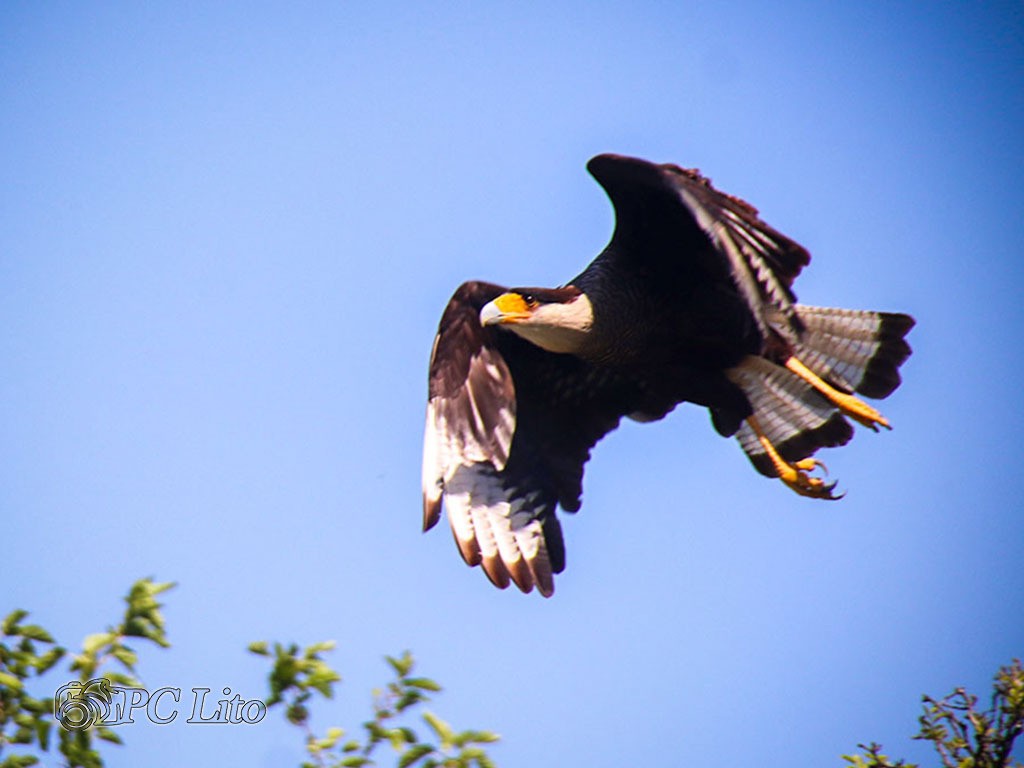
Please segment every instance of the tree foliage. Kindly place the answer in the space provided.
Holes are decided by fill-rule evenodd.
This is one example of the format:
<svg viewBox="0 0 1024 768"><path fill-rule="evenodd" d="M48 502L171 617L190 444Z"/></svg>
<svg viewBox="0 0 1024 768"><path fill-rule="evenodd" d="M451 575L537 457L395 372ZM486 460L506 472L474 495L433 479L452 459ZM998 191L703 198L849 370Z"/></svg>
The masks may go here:
<svg viewBox="0 0 1024 768"><path fill-rule="evenodd" d="M303 648L296 644L257 642L249 645L249 651L269 661L267 708L280 707L286 721L302 730L307 757L301 768L356 768L376 765L389 758L397 768L492 768L495 764L484 748L500 739L494 732L479 730L458 731L424 705L442 688L433 679L414 674L415 661L409 652L385 658L394 678L372 695L372 716L350 734L340 727L329 727L319 736L311 727L311 707L331 698L342 677L324 659L334 642L321 642ZM0 622L0 768L22 768L38 764L42 753L59 752L66 766L104 768L97 741L121 744L120 737L100 721L86 727L68 728L57 725L55 696L37 698L30 693L31 681L51 671L70 655L43 627L26 622L29 612L16 609ZM942 768L1024 768L1024 764L1013 759L1014 743L1024 730L1024 667L1018 659L997 672L988 708L979 709L979 698L960 687L940 700L925 695L917 738L933 743ZM109 684L132 688L141 687L136 670L138 655L128 642L144 641L169 649L159 596L175 585L143 579L134 583L125 599L126 607L119 623L83 639L81 652L72 654L66 671L84 684L101 678ZM852 768L919 768L902 760L892 761L877 744L860 745L861 754L842 756Z"/></svg>
<svg viewBox="0 0 1024 768"><path fill-rule="evenodd" d="M1024 763L1012 759L1014 743L1024 730L1024 668L1018 659L1001 668L995 676L989 707L984 710L978 709L979 698L960 687L942 699L923 696L923 713L919 718L920 732L913 738L932 742L944 768L1024 768ZM893 762L881 752L880 744L860 745L863 754L843 758L856 768L919 768L901 760Z"/></svg>
<svg viewBox="0 0 1024 768"><path fill-rule="evenodd" d="M41 754L57 752L68 767L103 768L104 764L97 740L121 744L120 736L100 721L85 728L64 728L56 717L55 694L40 699L30 694L31 681L53 670L61 660L69 661L64 681L73 676L83 685L100 679L112 686L142 688L136 668L138 653L128 642L146 641L163 648L170 648L158 596L175 585L143 579L134 583L125 599L126 607L119 623L84 638L80 653L69 654L42 626L25 623L29 612L17 609L0 622L0 768L22 768L39 764ZM341 677L322 657L335 646L329 641L302 648L295 644L256 642L248 650L271 661L266 707L282 706L285 719L305 732L305 748L309 758L303 768L332 768L378 765L380 746L388 745L397 768L491 768L494 764L482 746L499 740L493 732L476 730L455 731L443 718L422 708L431 693L440 692L441 687L430 678L414 675L414 660L410 653L385 658L395 678L373 694L372 715L350 738L342 727L329 727L323 736L315 735L310 725L310 705L315 698L330 699ZM420 709L419 722L411 718Z"/></svg>
<svg viewBox="0 0 1024 768"><path fill-rule="evenodd" d="M296 645L284 646L275 642L272 653L268 643L260 642L249 645L249 651L274 660L269 677L270 695L266 700L268 708L283 703L286 720L304 731L306 747L310 760L302 764L302 768L344 768L377 765L377 748L385 744L391 745L397 768L491 768L495 765L481 745L496 742L500 737L489 731L469 730L457 732L445 721L429 710L422 711L420 719L427 729L414 730L411 714L429 700L428 693L441 692L441 686L430 678L413 675L414 660L408 650L399 657L385 656L395 678L383 689L375 690L373 696L373 717L362 724L360 735L346 738L346 731L339 727L328 728L323 737L317 737L310 725L309 701L317 695L328 699L333 697L333 686L341 677L323 661L320 654L333 648L333 643L319 643L302 650Z"/></svg>
<svg viewBox="0 0 1024 768"><path fill-rule="evenodd" d="M120 737L102 724L92 728L70 730L57 727L57 745L52 744L55 715L54 697L36 698L29 693L27 682L53 669L67 654L66 649L55 642L48 631L37 625L24 623L30 614L24 610L14 610L0 624L0 768L19 768L39 764L38 753L45 753L55 746L68 765L84 768L102 768L103 762L93 738L120 744ZM125 641L144 640L165 648L169 645L157 596L173 587L173 583L159 583L147 578L136 582L125 597L126 608L120 622L102 632L89 635L83 640L81 652L73 655L67 671L82 683L101 676L112 684L133 687L139 686L136 669L137 653Z"/></svg>

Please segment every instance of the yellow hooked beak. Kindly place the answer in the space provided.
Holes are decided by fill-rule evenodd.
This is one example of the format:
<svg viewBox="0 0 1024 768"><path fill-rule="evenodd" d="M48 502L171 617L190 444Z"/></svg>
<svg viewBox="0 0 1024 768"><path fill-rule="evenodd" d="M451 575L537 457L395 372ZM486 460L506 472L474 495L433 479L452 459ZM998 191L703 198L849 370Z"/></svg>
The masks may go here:
<svg viewBox="0 0 1024 768"><path fill-rule="evenodd" d="M517 293L511 292L503 294L485 305L480 312L480 321L483 326L518 322L531 318L531 307L524 297Z"/></svg>

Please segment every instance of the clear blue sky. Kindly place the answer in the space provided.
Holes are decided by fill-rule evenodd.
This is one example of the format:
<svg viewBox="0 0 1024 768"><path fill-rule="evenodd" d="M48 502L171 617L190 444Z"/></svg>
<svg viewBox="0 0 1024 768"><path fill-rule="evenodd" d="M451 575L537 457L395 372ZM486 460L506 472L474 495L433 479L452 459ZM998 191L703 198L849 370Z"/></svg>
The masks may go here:
<svg viewBox="0 0 1024 768"><path fill-rule="evenodd" d="M166 599L172 650L144 652L140 669L149 686L231 688L247 698L262 694L264 667L243 651L249 640L339 641L332 660L346 675L335 704L315 710L314 728L360 723L372 688L388 676L381 655L412 648L423 672L447 686L434 708L458 726L496 729L504 738L493 754L503 766L734 765L834 765L860 741L881 740L890 753L928 760L926 747L912 741L920 695L967 685L983 691L996 667L1024 653L1024 511L1020 447L1024 260L1024 5L1005 3L656 3L484 4L256 3L11 3L0 10L0 612L22 606L69 643L115 619L130 582L145 575L181 583ZM835 505L801 499L755 474L735 442L716 437L705 412L690 406L653 425L627 424L599 445L586 474L582 512L564 518L569 563L552 600L495 590L460 560L447 530L420 534L420 455L428 354L440 311L457 284L471 277L512 284L557 284L577 273L607 241L613 217L601 190L583 171L587 158L605 150L698 167L811 250L815 260L795 287L805 303L910 311L918 318L903 386L882 408L896 428L823 455L849 496ZM301 736L276 720L253 727L125 726L126 747L107 750L110 766L298 765Z"/></svg>

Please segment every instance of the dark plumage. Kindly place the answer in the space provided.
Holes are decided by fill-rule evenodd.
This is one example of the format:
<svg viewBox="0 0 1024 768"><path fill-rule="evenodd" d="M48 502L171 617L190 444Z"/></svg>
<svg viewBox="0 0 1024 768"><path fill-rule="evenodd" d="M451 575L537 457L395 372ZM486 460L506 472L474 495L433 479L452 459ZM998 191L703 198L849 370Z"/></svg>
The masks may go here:
<svg viewBox="0 0 1024 768"><path fill-rule="evenodd" d="M553 574L563 571L566 556L556 509L579 510L584 466L595 443L625 416L642 421L658 420L686 400L708 408L718 433L737 437L756 468L805 496L833 498L833 486L810 474L818 464L811 457L819 448L845 444L853 434L848 417L875 430L889 422L850 393L884 398L900 383L898 369L911 352L903 338L914 323L907 315L810 307L796 304L791 285L810 257L802 247L762 222L751 205L717 191L695 171L609 154L593 158L587 168L606 190L616 210L616 228L610 243L588 268L562 288L507 288L479 281L460 285L443 313L431 360L423 474L425 530L438 522L443 497L460 552L469 565L481 564L491 581L503 589L512 581L524 591L554 592Z"/></svg>

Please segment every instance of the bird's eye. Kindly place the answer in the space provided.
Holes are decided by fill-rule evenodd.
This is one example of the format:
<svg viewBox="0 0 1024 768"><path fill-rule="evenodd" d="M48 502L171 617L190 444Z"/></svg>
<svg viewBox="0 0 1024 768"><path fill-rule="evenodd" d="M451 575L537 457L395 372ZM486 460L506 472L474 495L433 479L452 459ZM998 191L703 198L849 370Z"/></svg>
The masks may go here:
<svg viewBox="0 0 1024 768"><path fill-rule="evenodd" d="M538 303L536 299L533 295L528 293L521 294L523 299L526 304L532 306Z"/></svg>

